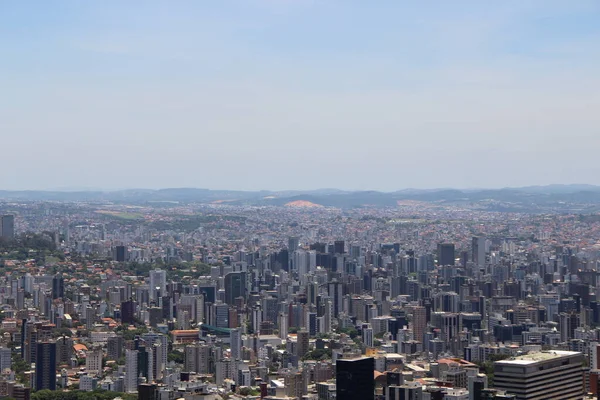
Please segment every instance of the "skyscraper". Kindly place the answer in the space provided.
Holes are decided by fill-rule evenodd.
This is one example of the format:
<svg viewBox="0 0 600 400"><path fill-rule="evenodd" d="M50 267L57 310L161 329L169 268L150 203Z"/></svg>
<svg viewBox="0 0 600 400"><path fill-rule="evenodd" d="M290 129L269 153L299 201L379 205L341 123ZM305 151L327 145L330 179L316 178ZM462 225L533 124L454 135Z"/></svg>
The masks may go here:
<svg viewBox="0 0 600 400"><path fill-rule="evenodd" d="M158 301L158 297L166 295L166 271L160 269L150 270L150 280L149 278L150 293L149 295L150 301Z"/></svg>
<svg viewBox="0 0 600 400"><path fill-rule="evenodd" d="M123 351L124 341L123 336L116 335L108 337L107 342L107 359L112 360L117 360L120 358Z"/></svg>
<svg viewBox="0 0 600 400"><path fill-rule="evenodd" d="M12 353L10 348L2 347L0 349L0 371L4 371L6 369L10 369L12 364L12 358L11 360Z"/></svg>
<svg viewBox="0 0 600 400"><path fill-rule="evenodd" d="M63 336L58 338L56 344L56 357L57 365L65 364L69 364L73 355L73 339L67 336Z"/></svg>
<svg viewBox="0 0 600 400"><path fill-rule="evenodd" d="M0 219L0 237L4 238L5 239L13 239L15 235L14 228L14 215L3 215Z"/></svg>
<svg viewBox="0 0 600 400"><path fill-rule="evenodd" d="M455 245L451 243L439 243L438 246L438 265L442 266L447 265L455 265Z"/></svg>
<svg viewBox="0 0 600 400"><path fill-rule="evenodd" d="M230 340L231 354L231 358L235 360L238 360L242 358L241 349L242 344L241 335L241 331L238 329L231 329L230 332Z"/></svg>
<svg viewBox="0 0 600 400"><path fill-rule="evenodd" d="M224 281L225 297L225 302L229 305L233 305L235 304L234 300L238 297L246 297L246 272L232 272L225 275Z"/></svg>
<svg viewBox="0 0 600 400"><path fill-rule="evenodd" d="M472 261L480 267L484 267L486 261L485 254L486 256L485 245L486 241L485 237L479 236L474 236L472 239Z"/></svg>
<svg viewBox="0 0 600 400"><path fill-rule="evenodd" d="M373 400L375 388L374 373L375 364L373 358L360 358L358 359L341 359L336 361L336 395L337 399L352 400Z"/></svg>
<svg viewBox="0 0 600 400"><path fill-rule="evenodd" d="M343 284L335 279L328 283L328 293L329 297L334 301L332 301L333 309L333 317L337 318L340 311L342 311L343 305Z"/></svg>
<svg viewBox="0 0 600 400"><path fill-rule="evenodd" d="M302 358L309 350L309 332L303 329L297 332L297 337L296 354L298 358Z"/></svg>
<svg viewBox="0 0 600 400"><path fill-rule="evenodd" d="M129 300L121 303L121 319L122 323L130 324L134 323L135 303L132 299Z"/></svg>
<svg viewBox="0 0 600 400"><path fill-rule="evenodd" d="M126 350L126 363L125 386L125 391L129 393L137 391L138 375L138 350Z"/></svg>
<svg viewBox="0 0 600 400"><path fill-rule="evenodd" d="M52 284L52 298L55 299L59 299L64 297L64 278L60 275L58 274L53 277Z"/></svg>
<svg viewBox="0 0 600 400"><path fill-rule="evenodd" d="M299 237L292 236L294 237L288 237L288 250L289 254L291 254L295 251L298 250L299 244Z"/></svg>
<svg viewBox="0 0 600 400"><path fill-rule="evenodd" d="M52 390L56 390L56 342L41 342L36 344L35 378L35 390L41 390L45 389Z"/></svg>
<svg viewBox="0 0 600 400"><path fill-rule="evenodd" d="M115 247L114 260L118 262L125 262L127 258L127 249L125 246L121 245Z"/></svg>

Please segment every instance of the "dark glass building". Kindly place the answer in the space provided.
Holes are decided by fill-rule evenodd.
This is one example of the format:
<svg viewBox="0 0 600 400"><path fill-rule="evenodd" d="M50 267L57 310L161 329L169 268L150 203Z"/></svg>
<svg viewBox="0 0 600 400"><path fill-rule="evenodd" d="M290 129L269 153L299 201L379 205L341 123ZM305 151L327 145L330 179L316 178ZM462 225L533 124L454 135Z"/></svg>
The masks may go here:
<svg viewBox="0 0 600 400"><path fill-rule="evenodd" d="M374 374L374 358L361 358L359 359L337 360L336 365L336 395L337 399L352 400L373 400L375 387Z"/></svg>
<svg viewBox="0 0 600 400"><path fill-rule="evenodd" d="M46 389L56 391L56 343L50 342L37 343L35 367L35 390L41 390Z"/></svg>
<svg viewBox="0 0 600 400"><path fill-rule="evenodd" d="M455 265L455 245L451 243L442 243L438 245L438 265L444 266L445 265Z"/></svg>
<svg viewBox="0 0 600 400"><path fill-rule="evenodd" d="M224 280L225 298L225 302L229 305L235 305L235 298L241 297L246 298L246 272L231 272L226 275Z"/></svg>

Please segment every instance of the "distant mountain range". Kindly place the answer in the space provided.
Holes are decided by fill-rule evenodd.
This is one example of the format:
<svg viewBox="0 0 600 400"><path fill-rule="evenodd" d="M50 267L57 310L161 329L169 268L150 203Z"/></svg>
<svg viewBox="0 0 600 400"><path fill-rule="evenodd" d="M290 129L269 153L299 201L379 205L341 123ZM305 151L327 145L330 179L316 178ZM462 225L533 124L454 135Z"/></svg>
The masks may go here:
<svg viewBox="0 0 600 400"><path fill-rule="evenodd" d="M172 188L155 190L147 189L135 189L108 191L91 190L83 191L0 191L0 201L55 201L78 202L107 202L139 204L161 202L202 203L242 205L269 205L280 206L301 204L343 208L362 207L386 207L395 206L402 201L419 201L449 205L454 204L477 205L484 209L497 210L537 210L555 208L600 209L600 186L586 185L550 185L495 189L406 189L393 192L367 191L347 191L335 189L324 189L305 191L251 191L213 190L197 188Z"/></svg>

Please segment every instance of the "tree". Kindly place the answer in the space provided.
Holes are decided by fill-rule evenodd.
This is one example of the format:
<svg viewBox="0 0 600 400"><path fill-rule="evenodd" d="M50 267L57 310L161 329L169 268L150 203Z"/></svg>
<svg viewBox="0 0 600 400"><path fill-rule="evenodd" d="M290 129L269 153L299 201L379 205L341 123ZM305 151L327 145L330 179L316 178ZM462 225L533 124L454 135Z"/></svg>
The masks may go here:
<svg viewBox="0 0 600 400"><path fill-rule="evenodd" d="M181 352L177 351L173 351L168 353L168 360L169 362L173 361L178 364L183 364L184 362L184 356Z"/></svg>
<svg viewBox="0 0 600 400"><path fill-rule="evenodd" d="M328 349L317 349L310 351L303 356L302 359L303 361L310 360L323 360L330 359L332 355L332 350L327 348Z"/></svg>
<svg viewBox="0 0 600 400"><path fill-rule="evenodd" d="M354 327L351 327L347 328L338 328L338 333L343 333L347 335L352 339L356 338L358 336L358 332Z"/></svg>

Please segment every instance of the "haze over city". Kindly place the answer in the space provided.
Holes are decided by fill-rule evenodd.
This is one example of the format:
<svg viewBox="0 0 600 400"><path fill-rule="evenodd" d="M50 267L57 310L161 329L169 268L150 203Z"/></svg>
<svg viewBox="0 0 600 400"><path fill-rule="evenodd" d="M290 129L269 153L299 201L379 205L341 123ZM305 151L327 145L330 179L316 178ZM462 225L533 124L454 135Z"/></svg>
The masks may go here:
<svg viewBox="0 0 600 400"><path fill-rule="evenodd" d="M472 1L332 0L56 0L4 1L0 10L0 400L600 400L600 134L600 2L593 0Z"/></svg>
<svg viewBox="0 0 600 400"><path fill-rule="evenodd" d="M596 150L600 146L599 123L600 6L597 1L405 2L253 0L225 2L164 1L128 2L0 2L0 88L0 128L5 169L0 174L1 189L208 187L212 189L313 189L321 187L360 190L369 189L505 187L560 183L600 184Z"/></svg>

